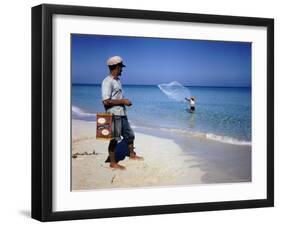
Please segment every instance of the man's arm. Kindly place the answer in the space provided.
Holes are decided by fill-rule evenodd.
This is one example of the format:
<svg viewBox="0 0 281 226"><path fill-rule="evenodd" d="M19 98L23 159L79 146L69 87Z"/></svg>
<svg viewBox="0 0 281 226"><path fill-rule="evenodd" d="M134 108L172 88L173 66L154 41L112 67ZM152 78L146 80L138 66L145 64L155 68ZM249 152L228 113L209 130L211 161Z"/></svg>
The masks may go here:
<svg viewBox="0 0 281 226"><path fill-rule="evenodd" d="M115 106L124 106L122 105L130 106L132 105L131 101L127 99L114 100L110 99L107 99L103 101L103 104L107 107L109 108Z"/></svg>
<svg viewBox="0 0 281 226"><path fill-rule="evenodd" d="M122 106L126 105L127 106L131 106L132 104L130 100L126 99L111 99L112 89L112 85L109 81L105 80L102 84L102 95L103 103L106 109L110 108L114 106Z"/></svg>

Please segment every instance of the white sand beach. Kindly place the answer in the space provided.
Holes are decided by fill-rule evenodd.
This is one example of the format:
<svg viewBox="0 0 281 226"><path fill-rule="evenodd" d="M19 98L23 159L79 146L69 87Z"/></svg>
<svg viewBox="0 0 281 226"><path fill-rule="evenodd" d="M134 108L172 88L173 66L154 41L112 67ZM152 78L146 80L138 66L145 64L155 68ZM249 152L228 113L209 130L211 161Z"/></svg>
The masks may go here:
<svg viewBox="0 0 281 226"><path fill-rule="evenodd" d="M96 140L95 135L96 124L84 121L73 120L73 141L72 154L79 153L76 158L72 158L72 190L81 190L98 188L131 187L163 186L181 184L194 184L203 183L200 179L203 173L198 167L192 167L198 163L190 156L184 155L180 147L174 141L153 136L137 133L135 143L137 153L145 158L143 161L130 160L129 157L119 163L127 168L122 170L111 169L105 161L108 155L107 146L108 148L108 141ZM91 154L94 150L95 154Z"/></svg>
<svg viewBox="0 0 281 226"><path fill-rule="evenodd" d="M184 185L189 185L211 183L238 182L251 181L251 146L228 145L217 142L207 141L198 139L184 140L184 142L176 142L173 138L157 136L136 132L135 149L138 154L144 157L144 161L131 160L127 158L119 163L126 167L126 170L111 169L105 161L108 155L108 141L100 140L96 140L95 136L96 130L96 123L79 120L72 120L72 155L77 156L72 161L72 190L85 190L96 189L119 188L142 187Z"/></svg>

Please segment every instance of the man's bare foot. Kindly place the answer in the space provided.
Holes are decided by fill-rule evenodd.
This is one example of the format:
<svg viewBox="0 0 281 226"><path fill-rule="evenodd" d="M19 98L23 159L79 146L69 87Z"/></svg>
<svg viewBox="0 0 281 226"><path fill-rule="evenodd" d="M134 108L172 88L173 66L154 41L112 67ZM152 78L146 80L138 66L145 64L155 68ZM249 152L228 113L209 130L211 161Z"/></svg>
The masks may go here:
<svg viewBox="0 0 281 226"><path fill-rule="evenodd" d="M129 159L134 160L141 160L139 161L144 160L144 158L135 154L134 155L130 155Z"/></svg>
<svg viewBox="0 0 281 226"><path fill-rule="evenodd" d="M125 167L117 163L110 163L110 167L115 169L119 169L123 170L127 169Z"/></svg>

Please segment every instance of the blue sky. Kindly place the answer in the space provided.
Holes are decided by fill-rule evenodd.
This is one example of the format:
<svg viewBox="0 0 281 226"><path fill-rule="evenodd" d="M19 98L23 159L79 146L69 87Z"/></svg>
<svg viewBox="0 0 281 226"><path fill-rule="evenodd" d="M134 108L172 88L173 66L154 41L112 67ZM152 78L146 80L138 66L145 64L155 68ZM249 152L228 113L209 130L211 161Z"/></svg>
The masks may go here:
<svg viewBox="0 0 281 226"><path fill-rule="evenodd" d="M72 83L87 84L100 84L109 73L106 63L107 59L111 56L118 55L122 57L126 66L123 70L121 78L123 84L154 85L173 81L177 81L186 86L216 86L239 87L251 87L251 43L214 41L169 39L114 36L92 35L86 35L72 34L71 38L72 64Z"/></svg>

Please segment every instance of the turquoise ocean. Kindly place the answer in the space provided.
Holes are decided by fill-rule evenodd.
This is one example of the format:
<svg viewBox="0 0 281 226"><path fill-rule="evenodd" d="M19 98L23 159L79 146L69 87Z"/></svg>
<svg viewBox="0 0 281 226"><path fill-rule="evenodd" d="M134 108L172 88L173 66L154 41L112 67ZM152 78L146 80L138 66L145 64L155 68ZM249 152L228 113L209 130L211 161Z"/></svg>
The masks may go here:
<svg viewBox="0 0 281 226"><path fill-rule="evenodd" d="M169 132L181 136L198 137L204 139L216 140L220 142L241 145L251 145L251 88L239 87L187 87L190 91L192 96L196 96L196 110L193 114L188 112L189 107L187 102L178 102L169 98L159 89L157 85L123 85L124 96L132 101L133 105L127 108L127 114L132 127L136 131L151 130L164 132ZM78 85L76 84L72 86L72 118L89 121L95 121L97 112L104 112L101 97L101 85Z"/></svg>

